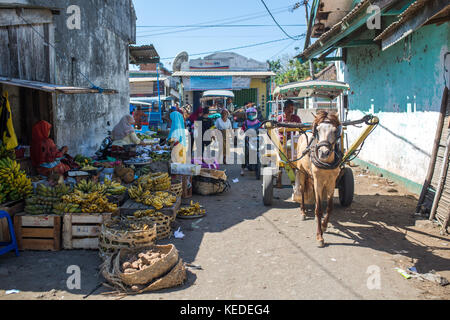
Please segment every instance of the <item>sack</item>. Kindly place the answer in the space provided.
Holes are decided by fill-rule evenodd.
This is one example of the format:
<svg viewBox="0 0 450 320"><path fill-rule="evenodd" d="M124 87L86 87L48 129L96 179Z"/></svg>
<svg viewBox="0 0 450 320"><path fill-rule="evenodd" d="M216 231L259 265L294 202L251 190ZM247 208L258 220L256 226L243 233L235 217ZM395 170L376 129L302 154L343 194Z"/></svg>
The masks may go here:
<svg viewBox="0 0 450 320"><path fill-rule="evenodd" d="M193 189L194 193L206 196L207 195L216 195L227 191L231 187L228 181L227 182L227 177L224 171L217 170L211 169L201 169L200 175L193 178Z"/></svg>

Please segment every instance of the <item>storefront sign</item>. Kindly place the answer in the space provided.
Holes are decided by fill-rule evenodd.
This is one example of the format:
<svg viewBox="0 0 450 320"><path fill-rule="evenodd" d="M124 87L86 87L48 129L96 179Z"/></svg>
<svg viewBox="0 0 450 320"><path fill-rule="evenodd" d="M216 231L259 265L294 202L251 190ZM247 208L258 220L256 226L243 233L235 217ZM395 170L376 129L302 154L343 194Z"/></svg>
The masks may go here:
<svg viewBox="0 0 450 320"><path fill-rule="evenodd" d="M233 86L233 77L229 76L223 77L212 77L214 76L208 77L205 76L201 77L190 77L189 85L186 87L187 82L184 82L186 88L188 87L190 91L201 90L231 90Z"/></svg>
<svg viewBox="0 0 450 320"><path fill-rule="evenodd" d="M232 89L234 90L241 89L249 89L251 84L251 78L247 77L233 77L232 85Z"/></svg>
<svg viewBox="0 0 450 320"><path fill-rule="evenodd" d="M190 69L196 70L200 69L204 69L208 70L213 69L229 69L230 67L230 63L229 59L211 60L205 60L200 59L196 60L192 60L189 62L190 66Z"/></svg>

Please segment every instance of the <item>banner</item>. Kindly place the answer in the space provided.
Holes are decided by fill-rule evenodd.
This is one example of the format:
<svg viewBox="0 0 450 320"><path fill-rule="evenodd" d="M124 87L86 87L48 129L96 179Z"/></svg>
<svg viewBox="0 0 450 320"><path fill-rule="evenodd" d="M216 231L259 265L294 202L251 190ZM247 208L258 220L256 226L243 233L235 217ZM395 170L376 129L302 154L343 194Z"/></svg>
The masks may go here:
<svg viewBox="0 0 450 320"><path fill-rule="evenodd" d="M230 67L230 63L229 59L211 60L205 60L200 59L196 60L192 60L189 62L190 68L191 70L206 69L229 69Z"/></svg>
<svg viewBox="0 0 450 320"><path fill-rule="evenodd" d="M233 77L232 85L232 89L234 90L241 89L249 89L251 84L251 78L247 77L239 77L235 76L237 77Z"/></svg>
<svg viewBox="0 0 450 320"><path fill-rule="evenodd" d="M189 85L190 91L201 90L231 90L233 86L233 77L229 76L219 77L212 76L208 77L204 76L202 77L190 77Z"/></svg>

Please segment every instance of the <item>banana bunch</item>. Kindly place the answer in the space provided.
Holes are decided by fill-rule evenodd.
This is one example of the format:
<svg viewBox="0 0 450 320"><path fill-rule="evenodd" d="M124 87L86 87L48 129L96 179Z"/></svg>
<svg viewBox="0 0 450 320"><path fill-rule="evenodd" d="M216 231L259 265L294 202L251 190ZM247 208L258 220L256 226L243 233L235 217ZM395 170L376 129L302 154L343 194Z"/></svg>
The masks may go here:
<svg viewBox="0 0 450 320"><path fill-rule="evenodd" d="M143 188L142 185L140 185L133 187L129 188L128 191L130 196L135 202L142 203L149 206L153 206L157 211L165 207L172 207L177 200L176 196L171 195L167 192L159 192L153 193Z"/></svg>
<svg viewBox="0 0 450 320"><path fill-rule="evenodd" d="M3 199L0 203L4 202L8 200L14 201L26 198L33 190L30 179L26 175L24 171L21 171L20 166L17 162L9 158L4 158L0 160L0 184L2 187L0 190L0 200Z"/></svg>
<svg viewBox="0 0 450 320"><path fill-rule="evenodd" d="M103 184L106 188L106 195L121 195L125 193L127 189L124 185L123 187L120 183L114 181L114 182L108 179L105 179Z"/></svg>
<svg viewBox="0 0 450 320"><path fill-rule="evenodd" d="M98 192L98 193L102 194L106 193L107 189L107 186L91 181L82 180L76 185L75 190L85 193L89 194Z"/></svg>
<svg viewBox="0 0 450 320"><path fill-rule="evenodd" d="M15 160L16 158L15 151L13 150L8 150L6 149L6 145L1 142L0 143L0 159L7 158L11 158L9 159Z"/></svg>
<svg viewBox="0 0 450 320"><path fill-rule="evenodd" d="M170 190L171 184L171 179L168 173L154 173L152 174L148 174L141 177L137 180L137 184L142 186L145 190L154 191L165 191Z"/></svg>
<svg viewBox="0 0 450 320"><path fill-rule="evenodd" d="M25 212L29 214L40 215L57 214L61 214L66 212L60 209L62 208L58 205L61 203L61 198L71 192L71 187L64 184L61 184L53 188L42 184L39 184L36 188L36 193L30 197L26 199Z"/></svg>
<svg viewBox="0 0 450 320"><path fill-rule="evenodd" d="M53 214L59 215L63 215L67 213L80 213L81 211L80 206L76 204L60 202L58 203L53 204Z"/></svg>
<svg viewBox="0 0 450 320"><path fill-rule="evenodd" d="M182 216L191 216L204 215L206 212L206 210L202 208L200 204L199 203L195 203L192 201L191 200L190 207L182 207L177 213L177 215Z"/></svg>
<svg viewBox="0 0 450 320"><path fill-rule="evenodd" d="M73 193L62 197L62 201L67 204L76 204L81 208L81 212L86 213L100 213L113 212L117 210L118 206L109 202L104 193L101 193L97 191L92 193L84 193L79 190L75 190Z"/></svg>
<svg viewBox="0 0 450 320"><path fill-rule="evenodd" d="M150 217L166 217L165 215L160 212L158 212L155 210L139 210L141 211L136 211L134 214L134 218L141 219L141 218Z"/></svg>

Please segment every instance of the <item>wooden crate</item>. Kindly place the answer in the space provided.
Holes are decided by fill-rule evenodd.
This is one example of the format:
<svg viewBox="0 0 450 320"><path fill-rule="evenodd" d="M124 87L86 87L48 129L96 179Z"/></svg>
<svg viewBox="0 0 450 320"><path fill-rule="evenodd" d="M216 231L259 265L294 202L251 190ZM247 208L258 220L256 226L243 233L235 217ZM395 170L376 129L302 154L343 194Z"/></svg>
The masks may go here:
<svg viewBox="0 0 450 320"><path fill-rule="evenodd" d="M14 216L14 228L19 250L53 251L57 251L61 250L61 227L62 217L55 215L42 215L32 216L22 213Z"/></svg>
<svg viewBox="0 0 450 320"><path fill-rule="evenodd" d="M102 213L94 214L74 213L64 215L63 220L63 249L67 250L76 249L98 250L99 238L101 231L101 227L104 222L110 219L114 215L111 213Z"/></svg>
<svg viewBox="0 0 450 320"><path fill-rule="evenodd" d="M0 211L4 211L8 213L11 217L12 221L14 220L14 216L18 213L20 213L24 211L25 204L24 200L20 201L11 202L0 205ZM4 219L0 219L0 242L10 242L11 240L9 231L8 222L6 218L2 218Z"/></svg>
<svg viewBox="0 0 450 320"><path fill-rule="evenodd" d="M136 211L143 210L148 210L155 209L151 206L149 206L139 203L138 203L130 199L120 208L120 214L125 216L129 216L133 215ZM176 217L177 212L179 209L181 205L181 197L177 197L177 200L173 206L169 208L164 208L160 210L155 211L160 212L175 219Z"/></svg>

